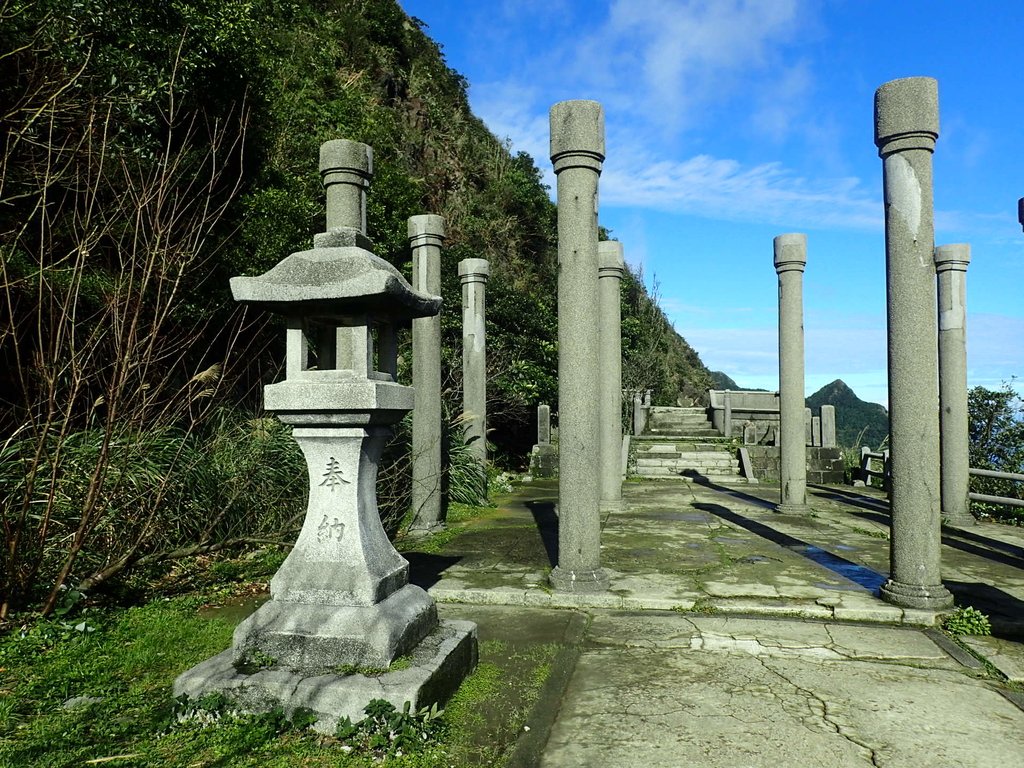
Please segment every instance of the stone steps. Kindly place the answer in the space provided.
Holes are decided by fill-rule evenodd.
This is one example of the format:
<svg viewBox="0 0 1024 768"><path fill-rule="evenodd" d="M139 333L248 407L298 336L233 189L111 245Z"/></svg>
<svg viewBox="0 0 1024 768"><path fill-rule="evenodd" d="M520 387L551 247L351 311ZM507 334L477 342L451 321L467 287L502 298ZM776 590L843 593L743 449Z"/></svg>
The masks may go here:
<svg viewBox="0 0 1024 768"><path fill-rule="evenodd" d="M704 477L716 483L742 483L746 481L740 474L740 464L730 442L709 423L705 408L680 408L652 407L649 415L647 432L632 439L635 452L635 471L638 476L654 478L689 478Z"/></svg>
<svg viewBox="0 0 1024 768"><path fill-rule="evenodd" d="M718 431L712 428L696 427L687 428L685 427L673 427L669 428L648 429L647 435L660 437L668 439L677 439L689 437L695 437L718 438L725 439Z"/></svg>

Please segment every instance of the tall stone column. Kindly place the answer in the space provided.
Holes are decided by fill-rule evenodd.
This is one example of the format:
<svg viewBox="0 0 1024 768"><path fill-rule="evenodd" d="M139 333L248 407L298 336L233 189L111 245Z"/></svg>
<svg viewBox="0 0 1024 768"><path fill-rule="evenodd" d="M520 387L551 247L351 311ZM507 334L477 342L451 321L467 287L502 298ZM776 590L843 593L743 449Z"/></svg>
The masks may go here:
<svg viewBox="0 0 1024 768"><path fill-rule="evenodd" d="M781 448L780 479L780 502L776 508L777 512L789 514L804 514L808 512L806 500L806 452L804 374L804 341L802 283L806 260L806 235L793 233L780 235L774 238L774 264L778 275L779 315L780 444Z"/></svg>
<svg viewBox="0 0 1024 768"><path fill-rule="evenodd" d="M442 492L441 332L440 315L412 319L413 386L415 391L412 436L412 496L413 518L411 530L417 532L430 532L443 526ZM408 221L408 234L412 257L412 288L433 297L441 294L440 253L445 234L443 217L427 214L410 217Z"/></svg>
<svg viewBox="0 0 1024 768"><path fill-rule="evenodd" d="M970 246L966 244L955 244L936 247L934 256L937 272L938 294L938 342L941 478L941 516L954 526L975 525L977 521L969 510L969 447L967 395L966 326L966 272L970 259Z"/></svg>
<svg viewBox="0 0 1024 768"><path fill-rule="evenodd" d="M557 178L558 226L559 458L559 539L558 562L549 579L556 590L580 592L598 592L608 588L608 576L600 567L600 485L594 473L599 465L599 415L594 384L599 380L599 330L593 314L599 303L598 276L598 181L604 157L604 115L601 105L593 101L578 100L558 102L550 109L550 155Z"/></svg>
<svg viewBox="0 0 1024 768"><path fill-rule="evenodd" d="M459 262L458 271L462 288L463 312L463 410L467 416L465 434L470 452L476 457L481 466L486 466L486 366L485 287L489 274L489 265L486 259L470 258Z"/></svg>
<svg viewBox="0 0 1024 768"><path fill-rule="evenodd" d="M922 609L942 609L952 605L953 597L941 583L939 412L936 342L936 286L934 260L932 156L939 129L937 82L930 78L917 77L889 81L875 93L875 141L883 162L886 252L889 401L892 491L891 500L890 579L880 588L883 599L900 606Z"/></svg>
<svg viewBox="0 0 1024 768"><path fill-rule="evenodd" d="M616 509L621 505L622 495L621 461L622 439L621 335L621 301L620 284L625 269L622 243L614 241L603 241L598 246L599 269L598 273L599 295L599 348L600 458L600 504L603 509Z"/></svg>

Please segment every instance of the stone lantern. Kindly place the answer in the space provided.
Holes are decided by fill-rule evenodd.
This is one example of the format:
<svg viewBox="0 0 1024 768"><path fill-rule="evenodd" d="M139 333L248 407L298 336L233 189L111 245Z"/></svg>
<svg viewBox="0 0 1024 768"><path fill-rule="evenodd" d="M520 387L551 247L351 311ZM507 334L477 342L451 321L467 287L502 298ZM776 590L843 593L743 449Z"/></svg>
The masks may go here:
<svg viewBox="0 0 1024 768"><path fill-rule="evenodd" d="M400 709L407 701L417 708L446 700L476 663L476 627L469 622L439 621L434 601L424 590L408 583L408 563L391 545L377 512L376 485L379 458L394 425L413 407L414 389L397 383L396 328L439 311L441 299L415 291L391 264L373 254L366 233L365 195L372 175L372 150L366 145L340 139L321 146L320 168L327 194L327 231L314 236L314 249L293 253L263 275L231 279L234 299L286 317L286 379L264 388L265 407L289 426L306 459L310 494L304 523L294 547L270 583L271 599L236 628L231 648L178 677L174 694L196 698L214 690L224 693L243 710L311 708L318 717L317 729L329 732L344 715L357 722L371 699L387 699ZM398 656L409 659L401 670L381 674Z"/></svg>

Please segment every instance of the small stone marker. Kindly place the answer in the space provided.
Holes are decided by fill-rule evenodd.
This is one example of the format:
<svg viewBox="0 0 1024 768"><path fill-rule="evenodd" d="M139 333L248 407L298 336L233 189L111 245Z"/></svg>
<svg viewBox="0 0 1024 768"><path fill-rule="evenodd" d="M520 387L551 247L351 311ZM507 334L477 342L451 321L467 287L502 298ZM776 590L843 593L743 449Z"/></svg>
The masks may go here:
<svg viewBox="0 0 1024 768"><path fill-rule="evenodd" d="M826 404L821 406L821 441L822 447L829 448L833 448L837 447L836 415L835 406Z"/></svg>
<svg viewBox="0 0 1024 768"><path fill-rule="evenodd" d="M232 647L177 677L173 694L197 699L216 690L244 711L308 708L317 716L316 730L331 733L340 718L363 719L363 708L373 699L385 698L400 710L407 701L415 710L447 699L476 663L476 627L468 622L439 621L434 601L423 589L408 583L408 562L391 546L378 514L376 492L378 462L393 425L414 405L413 389L394 382L397 348L392 342L395 325L438 313L440 297L414 291L395 268L372 253L365 232L365 192L373 172L370 147L351 141L329 141L321 147L320 166L328 196L328 231L314 237L314 249L295 253L261 276L232 278L230 287L236 300L286 315L286 379L264 387L265 408L291 427L308 465L309 492L306 516L297 542L270 583L271 598L235 629ZM374 678L343 672L343 668L387 668L403 654L410 658L410 667ZM315 366L308 350L317 350Z"/></svg>
<svg viewBox="0 0 1024 768"><path fill-rule="evenodd" d="M558 455L556 447L551 443L550 407L546 404L538 405L537 414L537 444L532 447L530 465L530 474L537 478L549 478L556 476L558 465Z"/></svg>
<svg viewBox="0 0 1024 768"><path fill-rule="evenodd" d="M939 131L937 82L933 78L915 77L891 81L881 86L875 93L875 140L883 165L885 217L888 355L892 481L891 496L891 576L879 591L885 600L903 607L932 610L949 608L954 599L941 582L939 417L936 308L932 172L932 156Z"/></svg>
<svg viewBox="0 0 1024 768"><path fill-rule="evenodd" d="M812 416L812 441L811 445L814 447L822 447L822 431L821 416Z"/></svg>
<svg viewBox="0 0 1024 768"><path fill-rule="evenodd" d="M641 435L646 427L647 417L647 411L643 404L643 397L639 392L633 395L633 435L637 436Z"/></svg>
<svg viewBox="0 0 1024 768"><path fill-rule="evenodd" d="M936 247L934 256L937 272L938 296L938 341L942 517L950 524L960 526L972 526L978 523L969 510L969 431L966 342L966 272L970 259L970 246L966 244L953 244Z"/></svg>
<svg viewBox="0 0 1024 768"><path fill-rule="evenodd" d="M540 404L537 410L537 445L543 445L550 444L551 440L550 406L544 404Z"/></svg>

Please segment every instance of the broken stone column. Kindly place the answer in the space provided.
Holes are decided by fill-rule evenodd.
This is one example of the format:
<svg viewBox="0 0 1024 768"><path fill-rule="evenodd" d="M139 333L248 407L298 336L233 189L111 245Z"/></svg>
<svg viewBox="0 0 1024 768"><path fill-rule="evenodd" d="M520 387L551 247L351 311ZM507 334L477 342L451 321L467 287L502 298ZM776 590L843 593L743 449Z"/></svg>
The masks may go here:
<svg viewBox="0 0 1024 768"><path fill-rule="evenodd" d="M806 261L806 234L791 233L777 236L774 240L774 264L778 275L779 305L779 390L781 458L780 463L780 502L775 511L790 514L804 514L808 512L806 500L806 450L804 376L804 344L802 282Z"/></svg>
<svg viewBox="0 0 1024 768"><path fill-rule="evenodd" d="M883 162L886 253L889 401L892 486L891 499L890 579L880 588L883 599L900 606L922 609L942 609L952 605L953 597L941 582L940 531L941 524L936 305L932 177L932 156L939 129L937 82L932 78L917 77L889 81L875 93L875 141Z"/></svg>
<svg viewBox="0 0 1024 768"><path fill-rule="evenodd" d="M410 531L428 533L443 528L442 487L441 331L440 315L412 319L413 386L415 391L412 432L412 478L411 495L413 515ZM408 235L412 256L412 285L415 291L437 297L441 292L441 249L445 235L443 217L427 214L410 217L408 221Z"/></svg>
<svg viewBox="0 0 1024 768"><path fill-rule="evenodd" d="M598 102L581 100L557 102L550 110L550 155L557 178L559 395L559 538L558 561L549 578L555 590L578 592L600 592L608 587L608 575L600 568L600 484L595 474L600 464L599 415L596 384L599 380L599 330L594 314L599 304L598 275L598 180L604 157L604 114Z"/></svg>
<svg viewBox="0 0 1024 768"><path fill-rule="evenodd" d="M622 495L621 461L622 441L621 335L621 302L620 285L625 269L622 243L614 241L599 242L598 250L599 266L598 277L600 303L599 310L599 363L600 379L598 388L600 404L600 501L602 509L616 509L621 505Z"/></svg>
<svg viewBox="0 0 1024 768"><path fill-rule="evenodd" d="M363 710L372 699L387 699L400 710L407 701L414 710L447 699L476 663L476 628L468 622L439 621L434 602L424 590L408 583L408 562L392 547L379 518L376 494L378 461L392 428L414 405L413 390L393 381L395 344L373 344L373 339L390 339L395 326L438 313L441 297L415 292L393 266L373 254L363 228L364 193L373 171L370 147L350 141L331 141L321 147L320 165L328 198L328 231L315 236L313 249L292 254L262 276L232 278L231 287L235 300L286 316L286 380L264 387L265 408L289 426L306 460L309 486L306 517L294 547L270 583L271 598L235 629L232 647L177 677L173 693L194 699L219 691L242 711L265 712L280 706L289 717L300 706L317 715L316 729L330 734L340 718L363 719ZM359 671L386 669L400 656L408 656L408 664L378 676Z"/></svg>
<svg viewBox="0 0 1024 768"><path fill-rule="evenodd" d="M821 405L821 442L823 447L828 448L837 448L836 412L834 405Z"/></svg>
<svg viewBox="0 0 1024 768"><path fill-rule="evenodd" d="M971 513L969 503L969 453L966 339L966 272L970 259L970 246L965 244L937 246L934 257L937 273L938 295L938 346L940 425L941 484L942 517L950 524L958 526L975 525L977 521Z"/></svg>
<svg viewBox="0 0 1024 768"><path fill-rule="evenodd" d="M487 451L486 446L486 339L485 288L489 273L489 265L486 259L470 258L461 261L457 266L462 287L463 315L462 335L463 343L463 407L466 420L464 433L468 448L482 467L486 466Z"/></svg>

